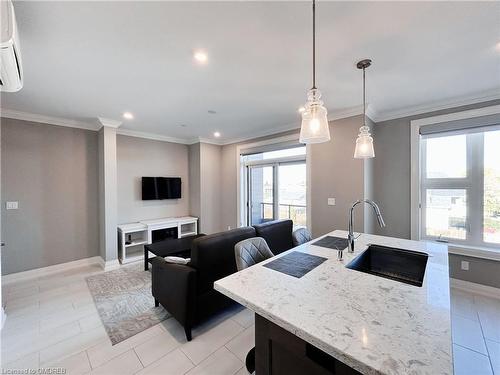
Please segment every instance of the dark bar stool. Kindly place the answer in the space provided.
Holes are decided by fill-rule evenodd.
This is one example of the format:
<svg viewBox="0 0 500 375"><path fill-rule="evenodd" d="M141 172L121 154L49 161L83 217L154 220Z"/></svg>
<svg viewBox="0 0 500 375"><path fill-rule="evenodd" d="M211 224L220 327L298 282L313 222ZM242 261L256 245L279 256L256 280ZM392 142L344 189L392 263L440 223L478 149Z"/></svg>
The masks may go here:
<svg viewBox="0 0 500 375"><path fill-rule="evenodd" d="M235 246L235 257L237 268L239 271L261 262L274 256L266 242L262 237L254 237L238 242ZM255 370L255 346L248 353L245 361L246 367L249 373L253 373Z"/></svg>

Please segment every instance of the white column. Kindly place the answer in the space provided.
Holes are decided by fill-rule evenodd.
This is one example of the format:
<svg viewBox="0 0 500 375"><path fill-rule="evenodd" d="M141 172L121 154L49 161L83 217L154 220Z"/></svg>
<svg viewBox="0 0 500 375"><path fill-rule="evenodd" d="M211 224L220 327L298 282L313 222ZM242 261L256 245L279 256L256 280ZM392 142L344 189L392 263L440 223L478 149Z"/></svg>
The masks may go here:
<svg viewBox="0 0 500 375"><path fill-rule="evenodd" d="M116 130L121 124L121 122L100 117L99 120L102 125L98 135L99 169L99 221L100 255L103 260L105 270L118 265L117 230L117 165L116 142Z"/></svg>

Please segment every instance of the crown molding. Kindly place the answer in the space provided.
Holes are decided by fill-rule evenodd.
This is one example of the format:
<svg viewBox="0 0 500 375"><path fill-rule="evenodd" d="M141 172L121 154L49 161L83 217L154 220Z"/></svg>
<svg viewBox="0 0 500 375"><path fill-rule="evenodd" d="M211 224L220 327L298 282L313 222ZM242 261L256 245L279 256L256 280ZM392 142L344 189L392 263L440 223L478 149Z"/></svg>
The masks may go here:
<svg viewBox="0 0 500 375"><path fill-rule="evenodd" d="M117 131L117 135L122 135L153 140L163 141L166 142L184 144L188 145L199 142L192 139L179 138L161 135L153 133L138 131L127 129L122 129L118 128Z"/></svg>
<svg viewBox="0 0 500 375"><path fill-rule="evenodd" d="M98 119L101 125L104 126L116 129L120 127L121 126L123 122L115 120L102 117L98 117Z"/></svg>
<svg viewBox="0 0 500 375"><path fill-rule="evenodd" d="M290 124L282 126L274 127L260 131L253 132L245 136L240 137L226 140L220 145L226 145L245 142L250 140L254 140L254 139L278 134L283 132L300 129L300 123L293 123L295 124Z"/></svg>
<svg viewBox="0 0 500 375"><path fill-rule="evenodd" d="M219 144L224 145L239 143L244 142L258 138L272 135L277 134L288 131L300 129L300 119L298 119L296 123L289 124L281 126L275 127L270 128L262 131L254 132L246 136L241 137L224 141ZM328 122L333 121L345 118L347 118L363 114L363 105L357 106L339 110L335 110L329 111L328 118Z"/></svg>
<svg viewBox="0 0 500 375"><path fill-rule="evenodd" d="M395 110L384 111L376 112L372 115L375 117L368 116L375 122L380 122L400 118L409 117L442 110L485 102L500 99L500 89L496 89L474 94L475 95L468 95L462 96L440 101L437 101L431 104L427 104L416 106L412 106Z"/></svg>
<svg viewBox="0 0 500 375"><path fill-rule="evenodd" d="M337 120L351 117L361 115L363 114L363 105L352 107L335 111L331 111L328 117L328 121L333 121ZM366 116L372 120L378 116L378 113L374 105L370 103L367 103L366 108Z"/></svg>
<svg viewBox="0 0 500 375"><path fill-rule="evenodd" d="M329 112L328 117L328 121L333 121L364 114L363 113L363 107L364 106L360 105L358 106L350 107L348 108L330 111Z"/></svg>
<svg viewBox="0 0 500 375"><path fill-rule="evenodd" d="M259 131L248 133L241 137L226 139L214 139L198 137L194 138L178 138L152 133L118 128L123 122L99 117L99 122L86 122L56 117L47 116L0 108L0 117L74 128L97 131L104 125L117 128L117 134L153 140L189 145L197 143L207 143L221 146L243 142L257 138L264 137L300 128L300 119L291 124L272 127ZM366 115L375 123L393 119L419 115L431 112L500 99L500 90L490 90L478 94L459 97L424 105L408 107L389 111L380 111L372 104L367 104ZM363 108L361 105L344 109L329 111L328 121L333 121L363 114Z"/></svg>
<svg viewBox="0 0 500 375"><path fill-rule="evenodd" d="M372 120L373 122L375 117L376 118L378 116L378 112L373 104L368 104L366 110L366 116Z"/></svg>
<svg viewBox="0 0 500 375"><path fill-rule="evenodd" d="M117 129L117 134L122 135L146 139L189 145L199 143L204 143L222 146L232 144L244 142L257 138L264 137L292 130L298 130L300 127L300 119L295 123L269 128L261 131L253 132L245 136L223 140L224 139L216 140L202 137L190 138L181 138L166 136L154 133L138 131L120 128L123 122L101 117L99 116L96 124L81 122L67 119L9 110L1 110L1 117L5 117L54 125L71 127L97 131L103 126L108 126ZM339 110L329 111L328 121L333 121L362 114L364 109L361 105L353 107ZM367 111L367 115L371 118L369 110L373 106L368 104Z"/></svg>
<svg viewBox="0 0 500 375"><path fill-rule="evenodd" d="M0 109L0 117L27 121L59 126L62 126L96 131L100 129L100 125L96 123L90 123L74 120L56 117L42 115L13 110L5 109Z"/></svg>
<svg viewBox="0 0 500 375"><path fill-rule="evenodd" d="M223 146L221 145L228 144L220 140L218 140L207 138L199 137L191 144L198 143L204 143L209 144Z"/></svg>

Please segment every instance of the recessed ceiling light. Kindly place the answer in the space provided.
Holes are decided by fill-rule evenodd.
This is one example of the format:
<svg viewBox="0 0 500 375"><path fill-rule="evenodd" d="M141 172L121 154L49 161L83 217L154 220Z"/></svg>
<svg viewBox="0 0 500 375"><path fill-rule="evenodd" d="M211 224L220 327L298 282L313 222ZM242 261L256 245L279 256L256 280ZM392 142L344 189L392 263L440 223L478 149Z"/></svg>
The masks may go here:
<svg viewBox="0 0 500 375"><path fill-rule="evenodd" d="M299 113L301 113L305 111L305 108L304 107L300 107L298 110Z"/></svg>
<svg viewBox="0 0 500 375"><path fill-rule="evenodd" d="M214 137L218 138L219 137L221 136L221 133L217 131L213 133Z"/></svg>
<svg viewBox="0 0 500 375"><path fill-rule="evenodd" d="M197 51L195 51L193 56L196 61L201 64L206 64L208 61L208 56L206 52L199 50Z"/></svg>
<svg viewBox="0 0 500 375"><path fill-rule="evenodd" d="M124 112L123 114L123 118L130 120L134 118L134 115L130 112Z"/></svg>

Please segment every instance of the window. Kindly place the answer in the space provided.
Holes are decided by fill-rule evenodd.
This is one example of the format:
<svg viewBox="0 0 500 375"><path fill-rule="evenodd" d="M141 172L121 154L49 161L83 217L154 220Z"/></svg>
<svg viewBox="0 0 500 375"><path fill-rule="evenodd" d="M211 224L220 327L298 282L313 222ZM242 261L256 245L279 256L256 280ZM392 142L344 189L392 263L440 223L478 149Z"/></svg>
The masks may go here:
<svg viewBox="0 0 500 375"><path fill-rule="evenodd" d="M500 131L492 131L484 134L484 189L483 204L484 208L483 215L483 237L485 242L500 244Z"/></svg>
<svg viewBox="0 0 500 375"><path fill-rule="evenodd" d="M426 189L426 198L425 202L426 210L426 236L439 236L464 240L466 239L466 189Z"/></svg>
<svg viewBox="0 0 500 375"><path fill-rule="evenodd" d="M479 246L500 246L500 129L482 132L461 134L445 133L434 133L423 139L421 143L422 166L421 171L421 237Z"/></svg>
<svg viewBox="0 0 500 375"><path fill-rule="evenodd" d="M278 219L292 219L295 226L306 226L307 222L306 191L306 146L298 145L294 147L268 150L263 152L251 153L241 156L241 163L245 170L246 216L246 225L252 225Z"/></svg>
<svg viewBox="0 0 500 375"><path fill-rule="evenodd" d="M427 161L426 178L466 178L466 135L458 135L456 136L452 136L436 138L431 138L427 140L426 151Z"/></svg>

